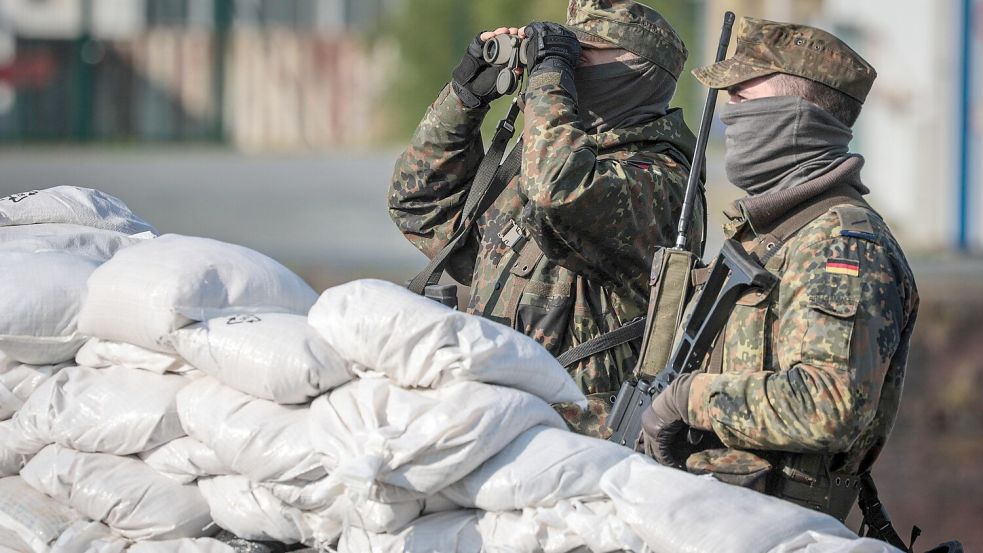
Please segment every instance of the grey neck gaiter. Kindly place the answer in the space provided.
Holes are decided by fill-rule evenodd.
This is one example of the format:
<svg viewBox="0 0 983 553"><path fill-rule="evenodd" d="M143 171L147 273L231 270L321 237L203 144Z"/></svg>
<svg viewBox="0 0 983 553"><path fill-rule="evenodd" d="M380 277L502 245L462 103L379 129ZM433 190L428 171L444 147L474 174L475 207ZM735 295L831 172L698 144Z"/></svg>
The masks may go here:
<svg viewBox="0 0 983 553"><path fill-rule="evenodd" d="M575 72L575 83L577 91L579 112L588 133L594 134L615 129L637 126L665 115L676 87L676 82L669 73L643 58L633 60L578 67Z"/></svg>
<svg viewBox="0 0 983 553"><path fill-rule="evenodd" d="M725 171L730 182L752 195L784 190L827 174L848 159L861 156L847 152L853 135L851 129L823 109L797 96L783 96L750 100L737 104L727 104L721 109L720 118L726 125Z"/></svg>

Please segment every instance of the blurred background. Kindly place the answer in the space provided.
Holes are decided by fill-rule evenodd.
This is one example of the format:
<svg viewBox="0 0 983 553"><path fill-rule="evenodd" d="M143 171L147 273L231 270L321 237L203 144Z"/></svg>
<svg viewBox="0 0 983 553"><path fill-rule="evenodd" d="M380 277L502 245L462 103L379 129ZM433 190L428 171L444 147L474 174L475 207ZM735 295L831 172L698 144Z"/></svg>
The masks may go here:
<svg viewBox="0 0 983 553"><path fill-rule="evenodd" d="M288 264L319 288L361 276L403 281L415 274L426 261L397 233L386 212L386 193L394 161L428 105L444 85L469 40L480 30L541 20L564 20L567 0L0 0L0 195L59 185L91 186L118 196L162 231L206 236L254 247ZM875 66L880 74L855 130L853 149L867 156L864 180L872 190L871 200L898 235L914 267L922 298L902 412L895 431L875 470L886 503L905 538L913 523L924 528L919 550L949 538L963 539L969 551L983 551L983 400L983 222L983 167L979 153L983 109L983 14L974 0L647 0L676 26L691 51L687 70L710 60L723 12L817 25L844 39ZM712 212L739 195L723 178L722 128L717 120L708 157L708 188ZM695 126L705 90L684 74L675 100ZM503 99L485 122L489 132L506 107ZM711 234L711 251L721 237Z"/></svg>

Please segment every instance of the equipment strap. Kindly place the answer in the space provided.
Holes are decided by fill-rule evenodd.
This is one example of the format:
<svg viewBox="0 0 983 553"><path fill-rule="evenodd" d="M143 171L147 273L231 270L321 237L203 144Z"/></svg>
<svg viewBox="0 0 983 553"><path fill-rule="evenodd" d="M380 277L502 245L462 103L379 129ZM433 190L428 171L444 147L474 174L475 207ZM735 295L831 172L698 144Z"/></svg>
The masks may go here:
<svg viewBox="0 0 983 553"><path fill-rule="evenodd" d="M508 184L520 172L522 157L522 139L518 141L503 162L506 148L515 131L514 122L520 110L517 98L513 102L507 115L499 124L491 144L479 166L462 210L462 222L455 231L451 239L417 276L413 278L408 287L412 292L422 295L426 286L438 283L449 257L467 238L482 214L491 206Z"/></svg>
<svg viewBox="0 0 983 553"><path fill-rule="evenodd" d="M558 356L557 359L562 366L568 367L579 361L590 357L596 354L635 340L642 338L645 329L646 317L639 317L614 330L595 337L582 343Z"/></svg>
<svg viewBox="0 0 983 553"><path fill-rule="evenodd" d="M911 552L914 541L920 532L917 527L913 528L911 543L906 546L898 534L892 522L878 496L878 492L870 472L866 472L860 475L861 485L858 502L863 518L863 525L866 529L865 536L881 540L903 551Z"/></svg>

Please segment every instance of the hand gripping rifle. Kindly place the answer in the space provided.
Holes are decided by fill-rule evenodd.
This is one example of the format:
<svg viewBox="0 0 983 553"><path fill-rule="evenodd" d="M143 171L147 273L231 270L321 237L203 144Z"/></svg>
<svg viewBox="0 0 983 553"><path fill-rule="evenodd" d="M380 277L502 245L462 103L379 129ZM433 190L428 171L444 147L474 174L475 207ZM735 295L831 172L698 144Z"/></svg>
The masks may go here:
<svg viewBox="0 0 983 553"><path fill-rule="evenodd" d="M687 249L691 220L710 129L718 91L710 88L706 99L692 168L690 172L675 247L657 251L653 261L648 321L640 359L631 377L624 382L614 402L607 424L614 432L608 440L633 448L641 435L641 416L650 406L654 396L662 392L681 374L699 368L730 315L737 299L751 288L770 289L777 280L735 240L727 240L712 265L707 279L674 347L673 340L689 299L692 271L697 257ZM716 57L718 62L725 58L735 17L732 12L726 12Z"/></svg>

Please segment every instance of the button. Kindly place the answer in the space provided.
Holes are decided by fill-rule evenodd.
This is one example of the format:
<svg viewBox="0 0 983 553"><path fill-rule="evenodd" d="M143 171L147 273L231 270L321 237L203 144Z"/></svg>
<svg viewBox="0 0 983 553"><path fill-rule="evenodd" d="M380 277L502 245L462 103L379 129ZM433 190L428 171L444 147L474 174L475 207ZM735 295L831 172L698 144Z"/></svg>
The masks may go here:
<svg viewBox="0 0 983 553"><path fill-rule="evenodd" d="M495 285L495 290L500 290L501 288L501 284L500 282L496 282Z"/></svg>

